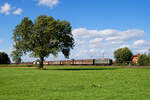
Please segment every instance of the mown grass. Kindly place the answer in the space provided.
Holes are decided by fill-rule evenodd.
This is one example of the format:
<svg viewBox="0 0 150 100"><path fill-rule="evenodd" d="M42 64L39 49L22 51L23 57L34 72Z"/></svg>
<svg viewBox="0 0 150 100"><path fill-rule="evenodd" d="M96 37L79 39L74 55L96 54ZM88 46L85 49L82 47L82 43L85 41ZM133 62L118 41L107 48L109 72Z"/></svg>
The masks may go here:
<svg viewBox="0 0 150 100"><path fill-rule="evenodd" d="M142 68L127 68L103 67L93 66L83 67L77 66L79 67L66 66L68 67L62 66L49 66L51 67L46 66L47 70L41 70L34 68L0 68L0 100L150 100L150 69Z"/></svg>
<svg viewBox="0 0 150 100"><path fill-rule="evenodd" d="M0 67L38 67L40 65L35 65L29 64L31 65L19 64L0 64Z"/></svg>

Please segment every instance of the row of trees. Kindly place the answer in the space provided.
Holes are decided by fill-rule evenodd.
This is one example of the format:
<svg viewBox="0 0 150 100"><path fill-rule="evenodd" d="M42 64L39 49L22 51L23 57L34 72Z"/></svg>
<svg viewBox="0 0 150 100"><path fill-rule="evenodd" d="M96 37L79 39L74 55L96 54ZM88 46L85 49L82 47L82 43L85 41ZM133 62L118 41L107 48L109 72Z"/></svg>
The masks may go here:
<svg viewBox="0 0 150 100"><path fill-rule="evenodd" d="M132 59L133 55L129 48L121 48L119 49L114 52L114 56L116 60L114 61L118 64L125 65L131 63L131 61L133 65ZM144 54L142 55L138 58L138 65L142 65L140 66L146 65L150 65L150 56ZM0 64L10 64L11 61L10 60L9 56L4 52L0 52ZM13 60L17 62L19 64L21 61L21 56L23 55L18 55L23 53L18 53L18 51L13 51L11 55Z"/></svg>
<svg viewBox="0 0 150 100"><path fill-rule="evenodd" d="M125 65L131 63L134 65L137 65L133 63L132 60L133 54L129 48L125 47L126 48L120 48L118 49L114 52L115 62L120 65ZM145 54L141 55L138 59L138 65L142 66L149 65L150 65L150 56L149 56Z"/></svg>
<svg viewBox="0 0 150 100"><path fill-rule="evenodd" d="M149 66L150 64L150 56L149 56L145 54L141 55L138 59L138 64L141 66Z"/></svg>

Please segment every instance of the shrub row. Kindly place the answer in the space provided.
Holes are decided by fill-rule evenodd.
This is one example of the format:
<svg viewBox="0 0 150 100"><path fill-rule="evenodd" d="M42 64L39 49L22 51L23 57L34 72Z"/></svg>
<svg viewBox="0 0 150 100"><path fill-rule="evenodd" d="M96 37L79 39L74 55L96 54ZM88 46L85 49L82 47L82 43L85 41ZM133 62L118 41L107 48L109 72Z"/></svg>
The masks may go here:
<svg viewBox="0 0 150 100"><path fill-rule="evenodd" d="M10 64L11 62L9 56L4 52L0 52L0 64Z"/></svg>
<svg viewBox="0 0 150 100"><path fill-rule="evenodd" d="M150 64L150 56L148 56L144 54L142 55L138 58L138 65L143 66L149 66Z"/></svg>

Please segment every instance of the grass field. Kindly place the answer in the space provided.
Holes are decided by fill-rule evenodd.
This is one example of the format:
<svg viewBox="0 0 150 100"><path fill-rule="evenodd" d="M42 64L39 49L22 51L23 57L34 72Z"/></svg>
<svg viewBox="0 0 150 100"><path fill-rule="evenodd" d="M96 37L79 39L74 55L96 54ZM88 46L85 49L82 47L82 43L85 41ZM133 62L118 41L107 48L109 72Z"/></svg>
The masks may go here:
<svg viewBox="0 0 150 100"><path fill-rule="evenodd" d="M0 100L150 100L150 69L142 68L119 68L91 66L85 67L76 67L66 66L68 67L60 66L54 66L48 67L47 65L47 70L39 70L35 68L0 68Z"/></svg>

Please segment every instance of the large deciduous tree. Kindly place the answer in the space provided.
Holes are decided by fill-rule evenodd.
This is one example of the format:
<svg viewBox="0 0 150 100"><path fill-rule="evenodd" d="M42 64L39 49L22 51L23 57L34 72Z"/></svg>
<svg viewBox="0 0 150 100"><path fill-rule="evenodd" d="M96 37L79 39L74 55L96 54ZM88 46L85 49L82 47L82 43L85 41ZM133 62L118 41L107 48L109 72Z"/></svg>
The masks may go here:
<svg viewBox="0 0 150 100"><path fill-rule="evenodd" d="M26 17L23 19L22 19L21 23L16 26L14 30L13 36L14 42L14 47L17 49L15 50L19 49L22 53L26 54L28 51L34 57L36 57L40 59L40 66L41 70L43 68L43 64L44 58L49 56L51 54L55 56L60 52L62 52L66 58L68 58L70 53L70 49L73 49L74 45L74 39L71 30L72 29L70 23L64 20L63 21L57 20L56 20L52 17L51 16L41 15L33 22L27 17Z"/></svg>
<svg viewBox="0 0 150 100"><path fill-rule="evenodd" d="M132 61L132 55L133 55L129 48L125 47L126 48L121 48L117 49L114 53L114 58L115 56L116 63L121 64L130 63L128 62Z"/></svg>

